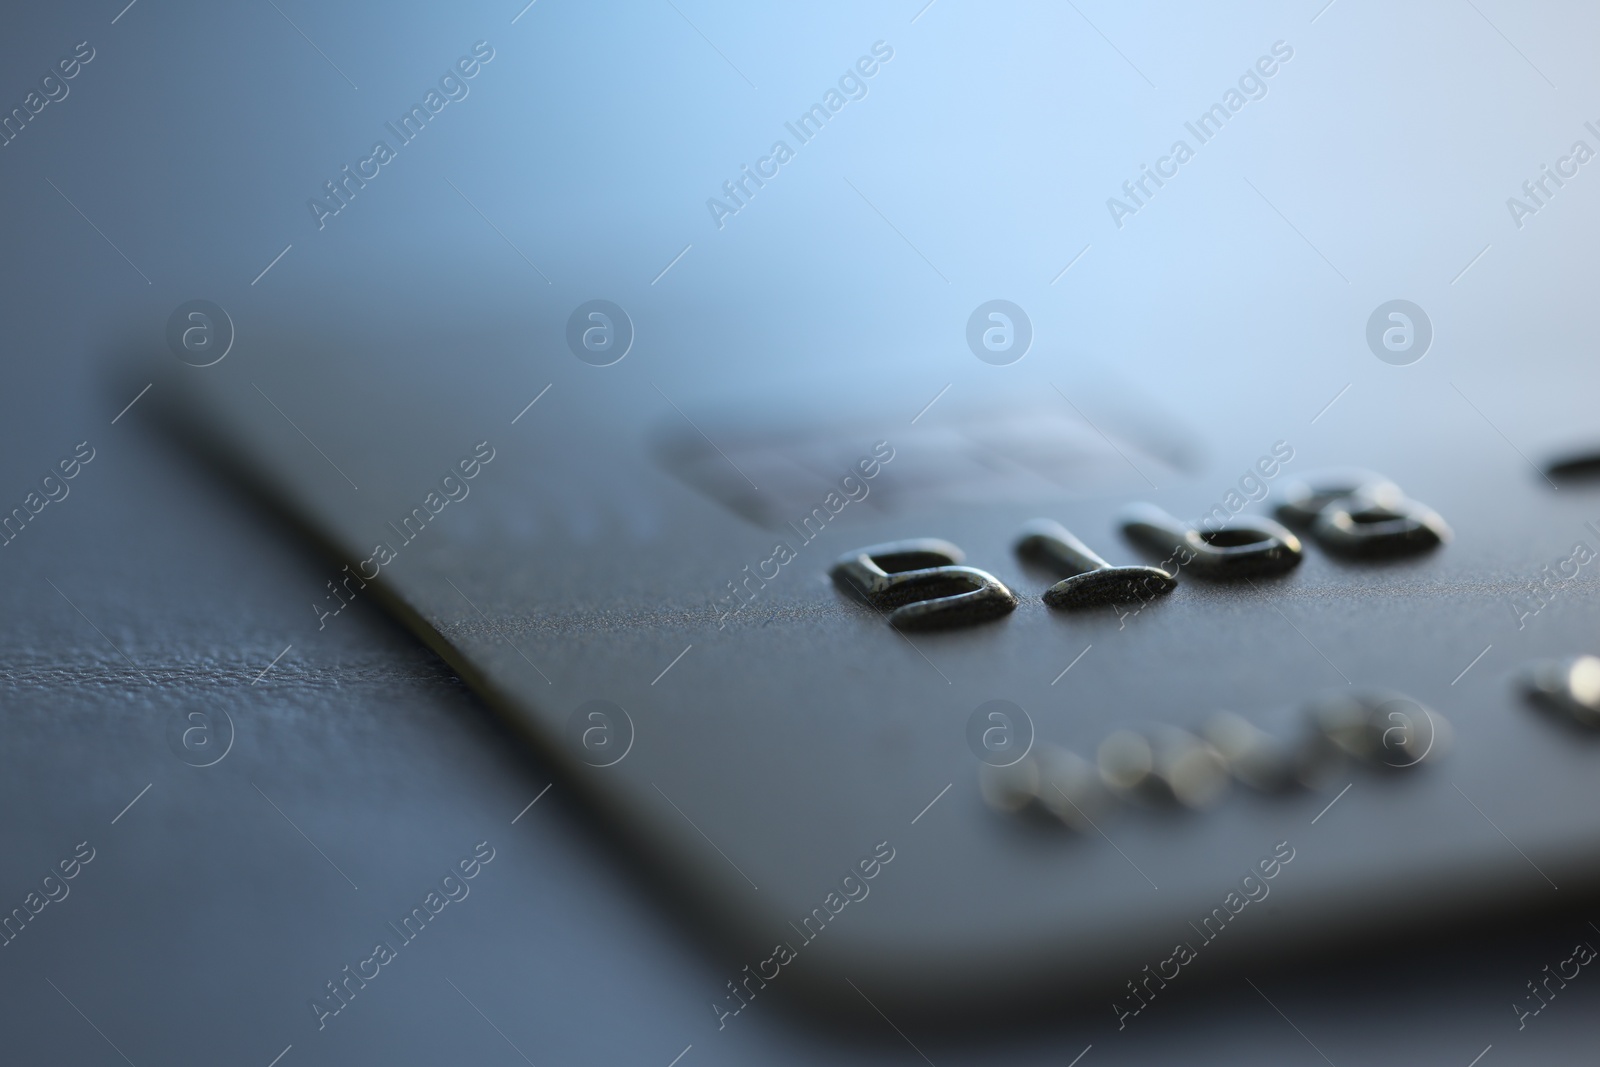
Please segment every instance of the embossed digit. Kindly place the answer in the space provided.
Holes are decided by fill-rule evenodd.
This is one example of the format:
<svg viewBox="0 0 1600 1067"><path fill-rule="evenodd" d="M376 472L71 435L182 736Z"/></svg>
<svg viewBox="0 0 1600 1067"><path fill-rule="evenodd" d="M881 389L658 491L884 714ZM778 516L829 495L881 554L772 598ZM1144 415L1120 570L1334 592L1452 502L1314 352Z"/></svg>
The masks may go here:
<svg viewBox="0 0 1600 1067"><path fill-rule="evenodd" d="M1280 518L1306 529L1318 544L1332 553L1367 558L1408 554L1429 550L1449 541L1453 533L1441 517L1429 507L1408 498L1393 481L1368 471L1339 470L1312 475L1287 487L1287 500L1276 510Z"/></svg>
<svg viewBox="0 0 1600 1067"><path fill-rule="evenodd" d="M1170 592L1178 585L1173 575L1159 568L1146 566L1113 566L1095 553L1060 523L1045 518L1028 523L1014 548L1021 557L1041 563L1067 575L1043 595L1043 601L1052 607L1067 609L1147 600Z"/></svg>
<svg viewBox="0 0 1600 1067"><path fill-rule="evenodd" d="M1219 580L1281 574L1298 565L1303 557L1302 543L1290 530L1270 519L1254 516L1237 516L1215 530L1200 530L1182 523L1160 508L1150 504L1137 504L1124 511L1121 530L1132 540L1168 558L1181 557L1179 565L1191 567L1198 576Z"/></svg>
<svg viewBox="0 0 1600 1067"><path fill-rule="evenodd" d="M867 547L842 556L829 571L835 581L845 585L878 610L887 613L888 622L900 629L928 629L967 625L996 618L1014 610L1019 600L1001 581L983 570L960 565L965 556L956 545L936 539L914 539Z"/></svg>

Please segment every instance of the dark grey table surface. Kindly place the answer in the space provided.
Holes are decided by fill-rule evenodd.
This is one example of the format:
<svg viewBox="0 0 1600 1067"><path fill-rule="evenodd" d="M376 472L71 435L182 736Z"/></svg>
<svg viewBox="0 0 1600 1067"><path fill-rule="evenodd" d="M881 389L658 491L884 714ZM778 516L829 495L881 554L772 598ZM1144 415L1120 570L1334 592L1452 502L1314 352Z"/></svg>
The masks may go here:
<svg viewBox="0 0 1600 1067"><path fill-rule="evenodd" d="M370 202L362 244L308 224L304 201L368 135L377 115L426 84L475 39L493 38L503 58L473 89L516 64L518 116L545 116L584 48L598 55L577 90L604 101L617 76L660 66L683 94L652 106L688 140L711 138L722 97L743 90L686 17L736 53L763 37L725 12L580 8L553 0L426 10L255 4L225 9L141 0L14 15L0 49L7 109L79 41L91 41L95 57L0 155L5 343L0 409L0 491L9 509L81 441L95 457L0 555L6 611L0 629L0 910L39 909L0 953L0 1058L9 1063L533 1063L537 1064L958 1063L1566 1064L1594 1062L1595 980L1577 980L1521 1029L1511 1006L1582 938L1600 939L1576 902L1557 916L1504 915L1438 939L1295 960L1253 974L1205 970L1109 1038L1106 1005L1065 1003L1053 1019L943 1018L835 1024L772 997L719 1028L708 1006L739 967L635 868L439 660L367 602L320 631L306 601L328 567L285 523L151 429L107 361L133 347L158 350L170 309L195 296L222 301L240 323L314 299L335 307L353 276L375 288L387 269L413 294L437 271L463 281L523 267L437 179L488 166L502 132L475 98L386 203ZM558 113L539 134L546 151L507 177L475 179L527 247L581 225L550 205L574 194L621 232L653 205L606 202L614 172L659 148L646 140L620 144ZM846 53L891 32L949 60L974 16L948 1L920 16L916 4L828 13L824 29L792 15L764 33L796 55ZM484 841L493 853L468 888L322 1028L308 1004ZM1301 35L1325 31L1353 56L1383 22L1371 8L1348 1L1327 14L1291 9L1270 16ZM1085 25L1072 26L1073 48L1105 78L1128 74ZM45 876L75 852L91 854L54 903L36 904ZM1275 34L1229 8L1215 32L1239 35L1244 54ZM173 738L200 725L227 751L206 768ZM633 234L610 251L663 264L676 246ZM770 75L809 86L810 69L769 47ZM619 59L598 46L622 19L643 20ZM1559 14L1543 13L1536 28L1546 45L1559 36ZM698 207L697 185L663 192Z"/></svg>

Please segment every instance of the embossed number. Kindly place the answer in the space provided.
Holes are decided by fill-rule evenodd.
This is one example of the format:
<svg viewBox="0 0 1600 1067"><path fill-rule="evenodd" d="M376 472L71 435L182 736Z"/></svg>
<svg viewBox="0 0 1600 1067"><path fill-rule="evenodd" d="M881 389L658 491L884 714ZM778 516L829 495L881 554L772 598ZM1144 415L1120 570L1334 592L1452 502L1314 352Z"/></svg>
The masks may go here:
<svg viewBox="0 0 1600 1067"><path fill-rule="evenodd" d="M1453 536L1449 527L1433 509L1408 498L1395 482L1368 471L1351 469L1322 472L1287 487L1287 499L1276 511L1283 521L1304 527L1319 544L1330 552L1357 557L1393 556L1425 551L1446 543Z"/></svg>
<svg viewBox="0 0 1600 1067"><path fill-rule="evenodd" d="M867 547L842 556L829 571L835 581L851 589L879 611L886 612L888 621L899 629L927 629L968 625L1003 616L1016 608L1019 598L993 575L976 568L961 566L964 554L956 545L937 539L912 539Z"/></svg>

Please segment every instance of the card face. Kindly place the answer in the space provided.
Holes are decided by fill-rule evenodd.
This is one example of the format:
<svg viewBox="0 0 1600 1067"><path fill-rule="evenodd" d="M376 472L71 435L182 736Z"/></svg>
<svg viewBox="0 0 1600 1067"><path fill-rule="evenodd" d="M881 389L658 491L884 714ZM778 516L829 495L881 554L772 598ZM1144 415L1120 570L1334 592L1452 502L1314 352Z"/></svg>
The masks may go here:
<svg viewBox="0 0 1600 1067"><path fill-rule="evenodd" d="M242 315L227 359L193 366L161 356L148 406L319 539L335 562L306 593L308 631L337 627L353 602L380 603L443 655L662 876L757 959L759 974L847 994L845 976L896 1003L1098 983L1127 999L1131 977L1238 950L1279 956L1566 897L1598 881L1595 709L1600 602L1592 595L1600 535L1594 359L1580 283L1587 202L1575 187L1524 215L1510 178L1481 158L1440 179L1448 122L1420 133L1406 106L1418 84L1474 84L1458 103L1428 103L1466 129L1499 115L1533 165L1585 130L1510 121L1528 86L1494 90L1431 51L1353 79L1334 9L1311 36L1195 19L1179 52L1211 58L1183 84L1194 105L1060 104L1100 98L1041 41L1011 41L1060 95L985 83L975 103L942 96L959 72L911 38L878 48L872 91L777 160L749 153L749 120L664 143L609 97L589 106L657 154L569 230L552 231L512 178L481 175L508 234L539 232L540 281L436 233L437 251L417 258L400 230L339 231L374 267ZM660 198L702 179L709 157L783 166L777 179L674 215ZM577 165L548 163L575 197Z"/></svg>
<svg viewBox="0 0 1600 1067"><path fill-rule="evenodd" d="M730 413L696 392L547 360L557 380L530 384L520 338L508 336L466 375L423 346L261 339L206 377L162 371L168 415L187 440L226 460L322 538L338 559L324 587L307 589L308 625L334 627L349 602L380 601L435 647L642 851L696 895L737 938L801 948L819 941L811 976L868 975L878 989L908 1000L1043 976L1090 980L1182 941L1197 951L1226 923L1229 943L1273 951L1540 895L1594 879L1593 816L1577 804L1597 750L1583 729L1529 703L1516 673L1527 661L1583 653L1585 558L1599 547L1600 495L1580 481L1555 490L1468 409L1413 413L1404 433L1383 429L1383 401L1336 429L1260 419L1254 450L1167 422L1093 418L1115 404L1097 394L989 389L982 403L880 419L789 401ZM1130 533L1128 508L1153 503L1201 529L1229 530L1294 500L1293 482L1351 462L1383 472L1448 524L1448 544L1375 557L1330 549L1315 524L1298 524L1298 566L1217 576ZM942 539L1016 595L1016 607L984 621L905 629L835 572L840 556L917 537ZM1166 565L1177 586L1063 610L1044 597L1073 567L1018 547L1037 518L1051 519L1112 565ZM1230 748L1229 721L1264 744ZM1150 412L1155 402L1122 391L1123 408ZM1322 744L1298 771L1272 767ZM1549 561L1572 585L1538 583Z"/></svg>

